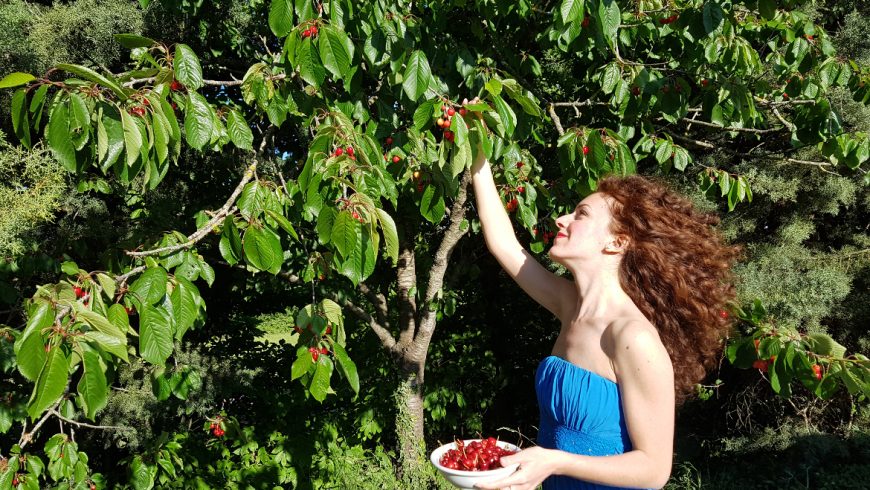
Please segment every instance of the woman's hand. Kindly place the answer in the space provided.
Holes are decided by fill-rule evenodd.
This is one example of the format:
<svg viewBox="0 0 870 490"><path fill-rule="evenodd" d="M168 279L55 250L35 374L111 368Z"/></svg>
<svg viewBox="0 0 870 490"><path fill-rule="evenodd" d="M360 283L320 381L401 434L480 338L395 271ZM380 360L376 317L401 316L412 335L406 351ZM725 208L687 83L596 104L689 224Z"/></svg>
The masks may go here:
<svg viewBox="0 0 870 490"><path fill-rule="evenodd" d="M477 484L474 488L497 490L501 489L520 490L534 490L548 477L554 473L558 465L559 457L559 451L543 448L535 446L521 451L515 454L501 458L501 463L504 467L514 464L519 464L518 470L508 477L494 482Z"/></svg>

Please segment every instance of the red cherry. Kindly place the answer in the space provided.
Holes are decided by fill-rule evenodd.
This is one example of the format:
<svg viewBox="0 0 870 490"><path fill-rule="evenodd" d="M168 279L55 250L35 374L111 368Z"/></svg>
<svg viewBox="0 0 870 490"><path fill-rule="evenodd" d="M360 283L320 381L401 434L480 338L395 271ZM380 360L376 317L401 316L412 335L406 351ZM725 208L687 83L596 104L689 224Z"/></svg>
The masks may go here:
<svg viewBox="0 0 870 490"><path fill-rule="evenodd" d="M395 164L399 163L401 160L401 159L398 155L394 155L392 159L392 162Z"/></svg>
<svg viewBox="0 0 870 490"><path fill-rule="evenodd" d="M320 353L324 355L327 355L329 351L328 350L326 347L322 347L320 350Z"/></svg>
<svg viewBox="0 0 870 490"><path fill-rule="evenodd" d="M783 98L788 99L789 97L789 95L787 93L783 92Z"/></svg>
<svg viewBox="0 0 870 490"><path fill-rule="evenodd" d="M454 133L451 131L445 131L444 133L444 137L449 140L452 141L453 141L454 137Z"/></svg>
<svg viewBox="0 0 870 490"><path fill-rule="evenodd" d="M720 310L719 313L720 318L725 319L727 319L729 316L727 311L725 310Z"/></svg>
<svg viewBox="0 0 870 490"><path fill-rule="evenodd" d="M456 112L454 108L452 107L451 107L447 109L447 116L451 117L455 115Z"/></svg>
<svg viewBox="0 0 870 490"><path fill-rule="evenodd" d="M339 147L334 151L334 155L337 156L341 156L344 152L344 150L343 149Z"/></svg>
<svg viewBox="0 0 870 490"><path fill-rule="evenodd" d="M582 27L584 27L584 28L589 26L589 22L590 22L588 17L584 17L583 21L581 23Z"/></svg>
<svg viewBox="0 0 870 490"><path fill-rule="evenodd" d="M12 482L12 486L14 487L19 485L19 481L17 477L17 476L13 478Z"/></svg>
<svg viewBox="0 0 870 490"><path fill-rule="evenodd" d="M306 38L311 36L311 30L309 29L305 29L302 34L302 38Z"/></svg>
<svg viewBox="0 0 870 490"><path fill-rule="evenodd" d="M320 354L318 350L315 349L311 351L312 358L315 363L318 359L319 355Z"/></svg>
<svg viewBox="0 0 870 490"><path fill-rule="evenodd" d="M467 109L463 108L460 108L459 111L460 116L465 116L467 113Z"/></svg>
<svg viewBox="0 0 870 490"><path fill-rule="evenodd" d="M520 193L524 193L524 186L520 186L517 188L517 192Z"/></svg>
<svg viewBox="0 0 870 490"><path fill-rule="evenodd" d="M175 102L171 102L171 106L173 110L177 110L177 106L178 107L176 103Z"/></svg>
<svg viewBox="0 0 870 490"><path fill-rule="evenodd" d="M325 333L327 334L331 334L332 332L332 328L331 326L327 326Z"/></svg>
<svg viewBox="0 0 870 490"><path fill-rule="evenodd" d="M757 351L759 350L760 340L761 339L754 339L754 344L756 352Z"/></svg>
<svg viewBox="0 0 870 490"><path fill-rule="evenodd" d="M314 25L310 27L310 35L312 36L316 36L318 32L318 29L316 25Z"/></svg>
<svg viewBox="0 0 870 490"><path fill-rule="evenodd" d="M584 155L586 155L588 154L590 150L588 146L583 146L582 151Z"/></svg>
<svg viewBox="0 0 870 490"><path fill-rule="evenodd" d="M354 156L354 151L353 147L349 146L348 146L346 150L347 154L350 156Z"/></svg>
<svg viewBox="0 0 870 490"><path fill-rule="evenodd" d="M385 139L385 143L388 145L392 145L393 143L393 139L392 137L388 137Z"/></svg>
<svg viewBox="0 0 870 490"><path fill-rule="evenodd" d="M82 288L75 286L74 289L75 294L77 298L80 298L84 296L85 294Z"/></svg>
<svg viewBox="0 0 870 490"><path fill-rule="evenodd" d="M144 98L142 100L143 105L148 106L150 106L150 103L148 99Z"/></svg>
<svg viewBox="0 0 870 490"><path fill-rule="evenodd" d="M523 167L524 166L524 162L520 161L518 163L517 161L516 167L519 169Z"/></svg>
<svg viewBox="0 0 870 490"><path fill-rule="evenodd" d="M708 86L709 82L707 79L702 79L701 81L701 85L705 87Z"/></svg>
<svg viewBox="0 0 870 490"><path fill-rule="evenodd" d="M822 370L821 366L817 364L813 364L812 369L816 378L821 381L823 375L822 374Z"/></svg>
<svg viewBox="0 0 870 490"><path fill-rule="evenodd" d="M767 361L761 360L755 360L753 364L753 368L759 369L763 372L767 372L768 366L768 365Z"/></svg>
<svg viewBox="0 0 870 490"><path fill-rule="evenodd" d="M814 40L814 36L812 35L806 35L806 39L810 41L813 41Z"/></svg>
<svg viewBox="0 0 870 490"><path fill-rule="evenodd" d="M450 127L451 123L449 118L445 118L443 121L442 126L442 128L446 129Z"/></svg>
<svg viewBox="0 0 870 490"><path fill-rule="evenodd" d="M174 91L178 91L183 89L183 85L179 82L177 80L173 80L170 85L170 90Z"/></svg>

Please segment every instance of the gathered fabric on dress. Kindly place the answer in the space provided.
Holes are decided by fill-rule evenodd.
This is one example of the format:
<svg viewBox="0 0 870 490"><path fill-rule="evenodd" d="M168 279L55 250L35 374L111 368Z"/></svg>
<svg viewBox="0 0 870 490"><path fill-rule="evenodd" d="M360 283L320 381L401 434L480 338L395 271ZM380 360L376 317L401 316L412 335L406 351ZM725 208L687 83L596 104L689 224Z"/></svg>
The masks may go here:
<svg viewBox="0 0 870 490"><path fill-rule="evenodd" d="M604 456L621 454L632 449L621 402L618 384L593 372L587 370L557 356L548 356L541 361L536 372L536 390L540 413L540 424L537 444L542 447L561 450L576 454L595 456ZM609 490L624 488L591 483L563 476L553 475L543 482L544 490Z"/></svg>

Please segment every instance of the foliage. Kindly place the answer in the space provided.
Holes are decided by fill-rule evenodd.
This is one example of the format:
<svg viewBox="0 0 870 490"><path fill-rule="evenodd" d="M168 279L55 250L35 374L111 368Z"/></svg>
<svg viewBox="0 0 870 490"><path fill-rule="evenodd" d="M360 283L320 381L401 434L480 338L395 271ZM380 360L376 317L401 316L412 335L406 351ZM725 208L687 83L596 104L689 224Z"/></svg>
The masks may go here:
<svg viewBox="0 0 870 490"><path fill-rule="evenodd" d="M424 407L428 409L429 432L489 430L485 415L510 372L496 367L505 347L486 349L500 326L478 326L472 273L446 272L478 263L461 238L480 229L467 203L468 169L480 150L493 162L500 190L521 238L535 254L546 250L553 217L570 208L607 173L653 172L677 183L710 209L731 211L723 228L733 240L747 242L748 263L739 270L743 306L733 310L743 323L726 354L736 369L771 360L768 379L774 391L785 397L795 379L795 400L811 405L801 388L829 400L843 387L860 402L870 387L868 359L844 347L850 336L866 336L854 307L841 324L830 320L866 281L866 208L870 142L865 119L870 68L857 62L841 63L835 43L854 39L864 27L852 16L839 38L822 29L828 19L793 2L567 0L534 7L530 2L323 2L227 2L210 9L201 2L140 2L141 10L127 2L85 1L45 8L12 1L0 13L19 34L56 21L69 36L3 36L12 54L0 84L10 94L11 133L35 156L44 145L77 188L67 203L88 202L101 222L80 228L77 211L69 204L44 242L48 256L24 256L4 268L2 279L28 290L3 327L4 375L13 396L0 405L0 434L31 420L14 450L32 451L30 442L45 443L50 475L103 486L77 448L55 451L71 437L36 432L50 417L97 423L110 432L87 441L95 446L122 442L127 447L121 470L101 461L106 477L140 488L253 481L317 487L357 484L360 467L369 470L375 485L388 482L395 461L406 485L436 484L425 460ZM550 333L538 325L515 337L536 348ZM14 456L0 474L0 490L20 472ZM54 210L57 202L26 196L31 209ZM42 216L14 207L30 229ZM395 435L383 433L393 416ZM20 264L38 260L26 274Z"/></svg>

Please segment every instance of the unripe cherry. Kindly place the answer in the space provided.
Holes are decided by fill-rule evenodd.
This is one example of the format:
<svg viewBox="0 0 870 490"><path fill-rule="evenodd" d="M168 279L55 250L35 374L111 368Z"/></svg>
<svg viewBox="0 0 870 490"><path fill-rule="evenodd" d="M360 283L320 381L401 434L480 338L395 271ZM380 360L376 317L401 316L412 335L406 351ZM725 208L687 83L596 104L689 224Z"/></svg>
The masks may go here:
<svg viewBox="0 0 870 490"><path fill-rule="evenodd" d="M444 119L440 117L436 120L436 125L439 127L443 127L444 123Z"/></svg>

